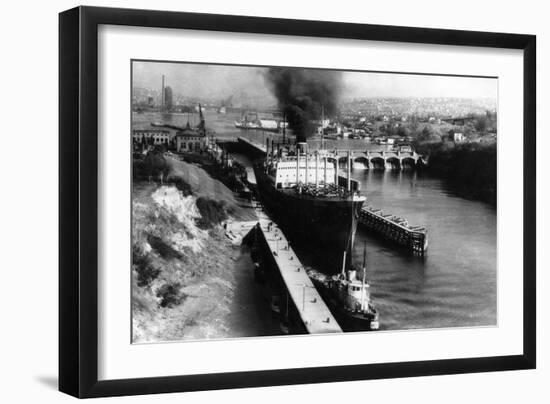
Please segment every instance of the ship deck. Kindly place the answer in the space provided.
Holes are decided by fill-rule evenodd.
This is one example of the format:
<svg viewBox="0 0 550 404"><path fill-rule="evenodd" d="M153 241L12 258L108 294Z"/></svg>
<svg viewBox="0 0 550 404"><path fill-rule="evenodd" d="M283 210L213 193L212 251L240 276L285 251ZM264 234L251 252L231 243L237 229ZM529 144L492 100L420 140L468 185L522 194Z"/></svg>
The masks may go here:
<svg viewBox="0 0 550 404"><path fill-rule="evenodd" d="M301 193L296 185L280 188L276 188L277 192L305 199L319 200L331 202L339 202L343 200L354 201L363 201L367 199L358 192L354 191L350 192L344 186L337 186L333 184L316 186L315 184L301 184ZM261 172L262 170L257 167L254 167L254 171L257 181L261 181L263 176L268 184L275 189L275 181L274 177L268 174Z"/></svg>

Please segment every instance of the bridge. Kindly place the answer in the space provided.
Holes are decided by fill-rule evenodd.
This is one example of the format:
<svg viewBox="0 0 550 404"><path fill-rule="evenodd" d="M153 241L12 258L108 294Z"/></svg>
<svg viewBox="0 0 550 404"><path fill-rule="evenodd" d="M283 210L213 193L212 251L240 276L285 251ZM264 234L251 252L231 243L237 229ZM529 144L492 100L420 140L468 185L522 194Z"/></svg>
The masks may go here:
<svg viewBox="0 0 550 404"><path fill-rule="evenodd" d="M351 168L356 169L392 170L413 169L420 163L424 163L422 157L414 151L392 150L356 150L351 150ZM329 161L337 161L340 168L346 168L348 163L348 149L336 149L330 153Z"/></svg>
<svg viewBox="0 0 550 404"><path fill-rule="evenodd" d="M397 149L385 150L354 149L349 151L350 155L351 169L394 170L413 169L420 164L426 164L425 160L417 153L409 147L407 148L398 146ZM348 149L334 149L325 151L324 155L327 156L327 161L331 161L338 164L338 168L347 168L348 160ZM248 150L257 155L265 156L268 152L268 146L244 137L238 137L238 142Z"/></svg>

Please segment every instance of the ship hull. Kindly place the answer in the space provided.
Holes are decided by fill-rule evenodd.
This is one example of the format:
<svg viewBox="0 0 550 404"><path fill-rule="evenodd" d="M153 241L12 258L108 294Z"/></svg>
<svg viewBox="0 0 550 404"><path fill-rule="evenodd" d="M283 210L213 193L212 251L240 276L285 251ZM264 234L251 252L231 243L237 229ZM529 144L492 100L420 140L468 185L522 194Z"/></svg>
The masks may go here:
<svg viewBox="0 0 550 404"><path fill-rule="evenodd" d="M256 166L254 170L261 201L291 241L309 247L313 253L318 248L323 248L324 252L332 252L340 257L347 248L350 235L354 236L358 214L364 201L350 197L335 198L313 197L309 195L302 195L291 189L276 189L271 178L264 173L260 167Z"/></svg>

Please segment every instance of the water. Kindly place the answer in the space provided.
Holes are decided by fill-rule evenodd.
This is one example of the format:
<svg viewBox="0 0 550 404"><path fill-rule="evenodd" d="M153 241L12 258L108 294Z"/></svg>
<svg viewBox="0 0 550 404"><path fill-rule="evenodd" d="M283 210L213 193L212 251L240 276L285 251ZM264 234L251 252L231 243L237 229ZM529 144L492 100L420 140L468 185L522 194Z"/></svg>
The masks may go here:
<svg viewBox="0 0 550 404"><path fill-rule="evenodd" d="M413 225L424 225L428 228L429 244L428 254L424 259L413 256L361 230L357 232L353 257L356 263L362 263L363 246L366 241L367 248L367 271L373 300L379 311L382 329L396 329L485 326L496 325L497 310L496 227L496 210L488 205L458 197L440 179L412 172L381 172L354 170L351 176L361 182L361 187L369 205L405 218ZM234 128L233 120L240 120L240 114L218 114L212 111L206 111L207 127L215 130L217 137L255 136L258 141L263 141L268 134L257 131L246 131ZM301 249L298 253L303 263L325 272L334 272L340 270L334 252ZM136 119L150 121L161 120L160 114L133 114ZM172 115L172 124L185 125L187 121L187 114ZM361 140L348 140L335 145L341 148L348 146L355 147ZM241 156L240 161L249 165L248 160Z"/></svg>
<svg viewBox="0 0 550 404"><path fill-rule="evenodd" d="M367 204L407 219L411 225L425 225L428 230L429 244L428 253L424 258L412 255L375 235L367 233L360 225L356 235L353 256L354 264L362 265L365 242L367 253L367 277L371 287L371 296L380 314L381 330L399 329L484 326L496 325L497 274L496 269L496 211L484 203L463 199L454 195L451 189L446 188L440 179L411 172L381 172L354 170L351 176L360 181L363 194L367 196ZM294 246L303 264L326 273L338 273L341 269L342 254L332 251L324 251L306 246Z"/></svg>
<svg viewBox="0 0 550 404"><path fill-rule="evenodd" d="M380 313L382 328L393 329L424 328L458 326L496 325L496 279L496 210L484 203L462 199L454 195L440 179L419 175L413 172L391 172L353 171L353 177L360 181L370 205L405 218L413 225L427 225L429 244L428 255L423 259L408 255L361 231L357 233L354 255L355 262L361 262L364 241L367 243L367 267L373 295Z"/></svg>

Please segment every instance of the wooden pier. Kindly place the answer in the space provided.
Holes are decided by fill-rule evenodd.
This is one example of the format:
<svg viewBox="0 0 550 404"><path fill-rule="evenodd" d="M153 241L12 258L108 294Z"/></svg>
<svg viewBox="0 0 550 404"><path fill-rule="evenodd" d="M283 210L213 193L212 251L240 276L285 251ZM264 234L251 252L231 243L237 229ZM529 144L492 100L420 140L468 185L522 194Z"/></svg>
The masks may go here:
<svg viewBox="0 0 550 404"><path fill-rule="evenodd" d="M284 284L287 300L291 301L294 309L307 333L313 334L326 333L341 333L342 330L321 297L289 243L282 231L261 209L255 209L259 220L254 228L259 234L268 250L269 255L276 267Z"/></svg>
<svg viewBox="0 0 550 404"><path fill-rule="evenodd" d="M359 223L369 230L381 235L386 239L399 245L407 249L414 254L422 256L426 254L428 246L427 228L420 226L410 226L406 220L397 216L389 214L385 214L382 210L366 206L361 209L359 216Z"/></svg>
<svg viewBox="0 0 550 404"><path fill-rule="evenodd" d="M245 137L238 137L237 141L242 143L246 145L250 148L262 154L266 155L267 153L267 146L264 144L259 143L253 140L249 139Z"/></svg>

